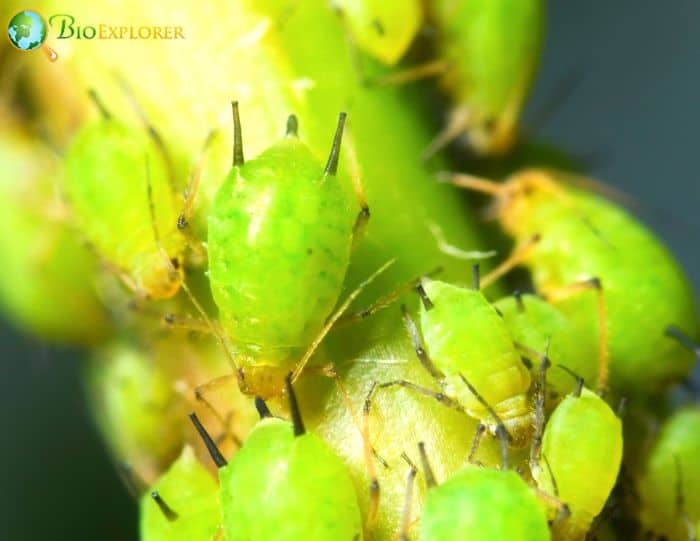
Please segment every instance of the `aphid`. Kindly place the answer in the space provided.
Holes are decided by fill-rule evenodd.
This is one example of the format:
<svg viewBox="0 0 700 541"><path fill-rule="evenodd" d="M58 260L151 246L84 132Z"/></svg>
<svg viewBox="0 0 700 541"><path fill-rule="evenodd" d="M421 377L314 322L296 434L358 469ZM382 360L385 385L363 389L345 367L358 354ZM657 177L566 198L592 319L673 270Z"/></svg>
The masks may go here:
<svg viewBox="0 0 700 541"><path fill-rule="evenodd" d="M411 44L423 22L423 9L420 0L360 0L332 0L333 7L338 10L349 28L353 40L357 47L387 65L391 66L397 63L403 56Z"/></svg>
<svg viewBox="0 0 700 541"><path fill-rule="evenodd" d="M665 536L669 539L689 540L688 526L700 520L700 409L696 407L685 407L672 415L663 425L654 445L649 454L638 482L638 490L641 503L640 516L645 529L650 530L657 536Z"/></svg>
<svg viewBox="0 0 700 541"><path fill-rule="evenodd" d="M435 280L423 279L417 289L421 296L420 333L409 315L404 311L406 325L413 339L418 358L440 384L444 391L435 396L441 401L464 411L472 417L481 421L494 434L505 431L515 447L527 445L531 436L534 417L527 395L531 379L527 370L503 320L478 288L478 266L475 266L475 288L471 290ZM409 382L401 381L384 384L397 384L414 388Z"/></svg>
<svg viewBox="0 0 700 541"><path fill-rule="evenodd" d="M112 116L93 91L91 95L100 110L102 118L85 126L75 137L65 157L66 177L66 189L77 224L99 254L115 267L125 283L139 296L155 299L170 298L178 292L183 279L182 256L185 246L185 238L177 228L178 212L175 195L172 188L171 167L160 138L151 126L149 136L146 131L126 124Z"/></svg>
<svg viewBox="0 0 700 541"><path fill-rule="evenodd" d="M540 383L539 421L531 452L531 472L540 489L566 503L570 511L570 516L555 521L552 527L555 539L576 540L584 539L593 519L601 512L615 484L622 459L622 425L620 419L600 396L583 387L583 380L578 377L576 389L559 403L548 420L543 435L541 429L544 419L544 376L547 366L541 366L542 379Z"/></svg>
<svg viewBox="0 0 700 541"><path fill-rule="evenodd" d="M180 456L149 490L140 499L140 540L145 541L212 541L220 527L221 515L219 500L219 489L213 477L197 459L191 447L185 446Z"/></svg>
<svg viewBox="0 0 700 541"><path fill-rule="evenodd" d="M526 170L512 176L503 185L465 175L453 175L450 181L459 186L495 195L494 212L502 227L520 246L527 245L515 253L501 270L506 270L517 264L523 264L529 269L536 289L581 329L581 336L596 336L601 346L597 386L603 390L607 384L607 355L609 351L612 384L622 390L636 394L640 389L659 388L686 377L693 363L693 354L663 334L665 327L673 323L694 337L698 332L698 317L691 286L678 263L654 235L620 208L597 195L566 184L569 175L541 170ZM586 288L594 292L582 293Z"/></svg>
<svg viewBox="0 0 700 541"><path fill-rule="evenodd" d="M296 116L289 117L287 136L254 159L244 163L241 131L237 103L233 103L234 131L233 169L216 195L209 217L208 239L210 287L219 311L219 320L234 349L233 356L248 392L267 398L282 392L284 375L296 366L295 380L308 357L300 362L303 350L324 332L324 325L339 297L350 258L355 226L368 218L369 211L362 195L358 193L361 209L356 220L348 193L336 178L341 142L346 115L341 113L325 169L306 145L298 140Z"/></svg>
<svg viewBox="0 0 700 541"><path fill-rule="evenodd" d="M68 210L57 194L60 176L59 164L47 147L30 139L18 129L9 124L0 138L0 199L4 202L0 216L0 229L7 233L0 236L0 257L3 261L0 276L0 306L9 320L50 342L93 344L105 339L111 333L111 323L97 296L93 277L98 267L91 253L76 238L70 222Z"/></svg>
<svg viewBox="0 0 700 541"><path fill-rule="evenodd" d="M587 381L595 381L598 367L597 361L598 347L594 337L584 338L580 329L575 325L555 306L534 294L516 294L500 299L493 303L494 308L500 313L515 343L523 347L522 353L533 363L533 372L537 374L540 364L536 352L543 351L548 346L548 357L553 364L560 364L580 375ZM563 396L574 390L575 381L564 370L556 370L549 373L547 384L559 395ZM527 349L532 350L534 355L527 355Z"/></svg>
<svg viewBox="0 0 700 541"><path fill-rule="evenodd" d="M422 445L421 456L425 472L424 474L428 490L420 519L420 540L425 541L489 540L504 539L516 541L537 541L550 539L545 504L516 472L477 467L468 465L437 486ZM408 539L406 530L402 539Z"/></svg>
<svg viewBox="0 0 700 541"><path fill-rule="evenodd" d="M520 112L533 80L538 61L543 32L544 4L543 0L438 0L431 3L431 15L439 30L438 47L440 57L449 65L439 82L455 104L444 131L437 136L426 151L426 155L431 155L458 136L465 135L470 148L477 154L499 155L508 151L517 137L517 123Z"/></svg>
<svg viewBox="0 0 700 541"><path fill-rule="evenodd" d="M345 465L324 441L314 434L306 431L298 408L290 376L286 379L292 422L273 417L261 399L255 399L262 419L249 435L244 444L228 464L193 413L191 419L210 450L212 458L219 468L219 474L224 535L227 541L259 540L294 541L301 539L310 541L353 540L361 541L363 537L361 517L355 490Z"/></svg>

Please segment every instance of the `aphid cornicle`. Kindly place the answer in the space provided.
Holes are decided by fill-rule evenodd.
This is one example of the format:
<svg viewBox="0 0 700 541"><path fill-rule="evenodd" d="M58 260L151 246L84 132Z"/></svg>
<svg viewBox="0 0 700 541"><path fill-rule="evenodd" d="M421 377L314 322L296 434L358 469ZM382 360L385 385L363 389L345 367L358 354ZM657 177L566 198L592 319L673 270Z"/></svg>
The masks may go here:
<svg viewBox="0 0 700 541"><path fill-rule="evenodd" d="M185 239L177 229L178 208L171 184L169 167L161 149L145 129L128 125L113 117L92 93L93 97L101 110L102 116L99 120L89 123L75 136L65 158L67 195L77 223L88 240L100 255L117 268L126 284L138 295L155 299L170 298L178 292L183 278L182 261Z"/></svg>
<svg viewBox="0 0 700 541"><path fill-rule="evenodd" d="M543 33L544 5L543 0L437 0L430 3L433 21L439 29L438 48L440 56L447 62L448 67L439 82L455 104L444 130L431 144L425 154L430 155L460 135L465 135L470 148L477 154L499 155L507 152L515 141L519 114L534 78Z"/></svg>
<svg viewBox="0 0 700 541"><path fill-rule="evenodd" d="M502 227L520 246L534 238L540 239L513 256L511 264L523 264L529 269L536 289L589 336L607 334L607 345L613 387L635 395L642 389L659 388L686 377L693 363L693 354L663 333L668 324L678 326L693 338L698 334L699 324L693 291L687 278L674 258L652 233L620 208L598 195L574 187L569 175L559 172L531 169L514 174L503 185L459 173L450 177L455 185L495 195L494 212ZM607 364L601 356L598 386L605 388ZM579 293L585 287L598 290L598 308L595 293Z"/></svg>
<svg viewBox="0 0 700 541"><path fill-rule="evenodd" d="M244 163L241 130L237 106L234 102L234 150L233 169L216 195L209 217L208 233L209 275L212 294L218 307L220 323L233 344L235 361L244 377L247 391L265 398L282 392L284 376L297 364L302 352L318 335L339 297L350 258L356 212L352 212L350 197L336 177L345 114L341 113L325 169L308 147L297 138L295 116L289 118L287 135L254 159ZM359 213L366 216L369 210L365 207Z"/></svg>
<svg viewBox="0 0 700 541"><path fill-rule="evenodd" d="M186 446L179 457L140 500L140 540L145 541L212 541L220 525L220 507L218 495L219 489L213 477L197 459L191 447Z"/></svg>
<svg viewBox="0 0 700 541"><path fill-rule="evenodd" d="M577 388L557 405L547 422L543 434L536 434L531 452L531 472L539 488L546 493L558 498L568 506L570 515L553 523L554 538L575 541L584 539L593 519L601 512L615 484L621 463L623 442L621 420L600 396L583 387L583 380L579 378ZM544 396L541 388L541 405L544 410Z"/></svg>
<svg viewBox="0 0 700 541"><path fill-rule="evenodd" d="M331 5L340 11L349 28L355 43L359 48L387 65L394 65L401 59L415 37L423 21L423 9L420 0L332 0Z"/></svg>
<svg viewBox="0 0 700 541"><path fill-rule="evenodd" d="M305 430L297 405L290 374L286 381L293 423L272 416L262 399L255 399L262 419L249 435L244 444L228 464L193 413L191 419L210 450L212 457L219 468L220 494L224 533L226 541L295 541L303 539L309 541L361 541L363 537L361 516L356 493L345 464L320 437Z"/></svg>
<svg viewBox="0 0 700 541"><path fill-rule="evenodd" d="M641 506L640 516L645 529L653 532L655 536L683 540L690 539L689 530L692 524L700 521L700 410L697 406L682 408L665 421L647 458L638 482L638 489Z"/></svg>

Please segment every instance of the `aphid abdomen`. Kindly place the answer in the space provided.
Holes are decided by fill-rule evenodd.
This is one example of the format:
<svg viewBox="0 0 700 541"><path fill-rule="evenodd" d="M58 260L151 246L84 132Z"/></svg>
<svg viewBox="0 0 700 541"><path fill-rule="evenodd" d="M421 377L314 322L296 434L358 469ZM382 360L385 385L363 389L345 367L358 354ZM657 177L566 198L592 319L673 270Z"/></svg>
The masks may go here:
<svg viewBox="0 0 700 541"><path fill-rule="evenodd" d="M571 516L556 523L560 539L583 539L590 525L591 520L600 513L615 483L622 459L622 434L621 421L604 401L594 393L584 388L580 396L569 395L557 406L547 423L544 433L541 456L546 457L547 465L543 458L533 474L540 488L554 496L555 490L549 474L550 468L558 489L558 497L571 508Z"/></svg>
<svg viewBox="0 0 700 541"><path fill-rule="evenodd" d="M526 440L531 429L532 415L526 397L530 384L530 375L513 345L510 335L501 318L480 292L466 289L435 281L424 281L424 289L434 305L431 310L421 310L421 328L428 352L436 368L444 374L447 392L458 399L470 415L489 424L494 422L484 405L469 391L459 375L464 376L494 409L508 427L515 440Z"/></svg>
<svg viewBox="0 0 700 541"><path fill-rule="evenodd" d="M211 288L224 328L237 345L248 346L270 354L259 356L256 362L279 364L288 361L289 348L305 346L314 338L338 299L350 256L353 218L348 199L335 176L324 177L322 168L306 146L289 137L239 168L234 168L217 195L209 221L209 252Z"/></svg>
<svg viewBox="0 0 700 541"><path fill-rule="evenodd" d="M174 295L179 287L179 277L171 278L168 274L171 270L167 259L177 257L184 247L184 238L176 232L177 213L173 194L168 179L167 169L153 142L141 131L108 119L89 125L77 135L66 157L66 189L76 220L82 231L99 253L130 276L138 289L154 298L162 298ZM153 223L149 206L148 186L150 180L156 227L168 258L164 257L156 242Z"/></svg>

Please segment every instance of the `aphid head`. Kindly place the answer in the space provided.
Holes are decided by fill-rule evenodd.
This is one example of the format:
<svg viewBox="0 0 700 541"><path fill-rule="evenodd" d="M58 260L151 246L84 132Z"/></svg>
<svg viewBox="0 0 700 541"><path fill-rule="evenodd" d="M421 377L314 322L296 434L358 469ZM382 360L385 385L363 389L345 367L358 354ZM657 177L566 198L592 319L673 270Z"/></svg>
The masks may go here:
<svg viewBox="0 0 700 541"><path fill-rule="evenodd" d="M155 300L166 299L172 298L179 290L184 279L184 274L182 258L179 256L168 258L159 250L155 250L151 253L144 256L144 261L133 273L141 288L149 297Z"/></svg>

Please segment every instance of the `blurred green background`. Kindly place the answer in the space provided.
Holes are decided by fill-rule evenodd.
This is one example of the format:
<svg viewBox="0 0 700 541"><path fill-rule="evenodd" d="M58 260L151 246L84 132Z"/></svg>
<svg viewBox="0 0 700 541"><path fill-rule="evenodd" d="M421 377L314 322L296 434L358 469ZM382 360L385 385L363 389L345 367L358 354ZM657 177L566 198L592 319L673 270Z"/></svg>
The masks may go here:
<svg viewBox="0 0 700 541"><path fill-rule="evenodd" d="M635 196L642 206L641 218L653 227L676 253L700 291L700 251L697 244L700 231L700 182L697 137L700 114L696 99L700 94L700 4L695 0L677 0L671 4L620 0L616 2L551 0L549 4L548 32L541 71L526 114L525 125L531 124L571 74L580 81L563 103L535 130L536 136L559 144L563 148L590 160L591 174ZM0 454L0 540L81 539L122 540L136 539L136 507L122 487L88 416L79 381L75 352L50 349L13 331L0 321L0 424L5 428Z"/></svg>

